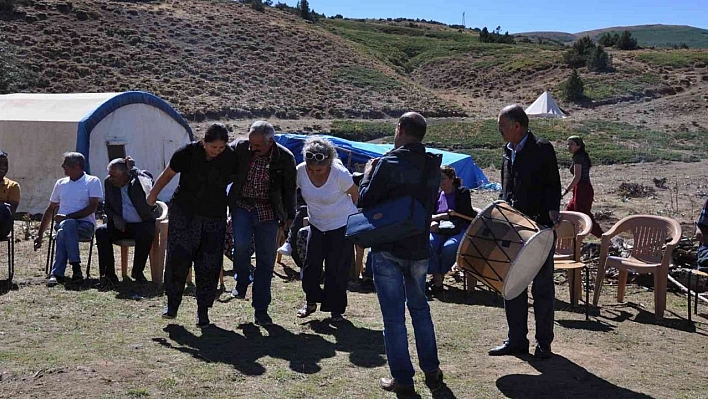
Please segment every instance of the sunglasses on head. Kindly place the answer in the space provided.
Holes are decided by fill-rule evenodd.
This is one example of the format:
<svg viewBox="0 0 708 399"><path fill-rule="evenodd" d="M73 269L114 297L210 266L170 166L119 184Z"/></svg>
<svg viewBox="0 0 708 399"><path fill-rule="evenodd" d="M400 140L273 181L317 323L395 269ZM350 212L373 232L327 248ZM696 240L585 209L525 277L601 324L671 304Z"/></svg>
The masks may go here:
<svg viewBox="0 0 708 399"><path fill-rule="evenodd" d="M318 153L306 152L305 155L306 159L311 160L313 159L317 161L322 161L328 158L328 156L324 154L320 153Z"/></svg>

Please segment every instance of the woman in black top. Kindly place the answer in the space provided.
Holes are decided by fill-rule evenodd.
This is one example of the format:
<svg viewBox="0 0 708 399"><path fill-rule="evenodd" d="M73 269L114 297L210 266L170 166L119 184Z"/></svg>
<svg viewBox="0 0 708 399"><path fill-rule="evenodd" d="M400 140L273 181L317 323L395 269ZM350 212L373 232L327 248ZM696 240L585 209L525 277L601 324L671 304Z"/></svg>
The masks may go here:
<svg viewBox="0 0 708 399"><path fill-rule="evenodd" d="M228 132L224 124L213 124L207 130L202 140L190 143L179 149L173 155L169 164L158 178L147 199L148 204L154 204L160 191L167 185L176 174L180 173L179 184L174 193L169 209L168 239L164 281L168 302L162 316L168 319L175 319L180 305L188 273L194 262L197 303L197 327L205 327L209 325L208 310L212 305L216 296L218 278L222 267L224 241L227 213L226 187L232 180L236 165L236 156L232 148L227 145Z"/></svg>
<svg viewBox="0 0 708 399"><path fill-rule="evenodd" d="M583 213L587 215L591 218L593 225L591 232L594 236L600 238L604 231L595 220L591 210L594 199L594 191L590 181L589 173L591 166L591 162L588 154L585 149L585 145L581 137L577 136L570 136L567 141L567 149L573 156L570 171L574 178L563 193L563 197L572 190L572 196L571 200L566 207L566 211L574 211Z"/></svg>

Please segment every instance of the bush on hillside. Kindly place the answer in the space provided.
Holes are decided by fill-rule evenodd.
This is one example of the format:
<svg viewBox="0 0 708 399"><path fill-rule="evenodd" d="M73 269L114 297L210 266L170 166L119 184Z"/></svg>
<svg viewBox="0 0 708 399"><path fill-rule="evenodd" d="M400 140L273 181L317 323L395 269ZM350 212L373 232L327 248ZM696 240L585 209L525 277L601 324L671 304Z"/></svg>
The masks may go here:
<svg viewBox="0 0 708 399"><path fill-rule="evenodd" d="M614 33L606 32L605 32L598 38L597 43L605 47L611 47L615 46L615 45L619 39L619 34L615 32Z"/></svg>
<svg viewBox="0 0 708 399"><path fill-rule="evenodd" d="M576 69L573 69L571 74L566 81L564 85L563 91L563 95L566 100L573 101L578 101L584 98L584 84L578 73Z"/></svg>
<svg viewBox="0 0 708 399"><path fill-rule="evenodd" d="M637 42L636 38L633 38L631 34L628 30L625 30L619 37L615 45L616 48L622 50L633 50L637 49Z"/></svg>
<svg viewBox="0 0 708 399"><path fill-rule="evenodd" d="M604 50L603 46L596 46L590 53L587 59L586 65L589 70L595 72L605 72L611 70L611 60L609 54Z"/></svg>

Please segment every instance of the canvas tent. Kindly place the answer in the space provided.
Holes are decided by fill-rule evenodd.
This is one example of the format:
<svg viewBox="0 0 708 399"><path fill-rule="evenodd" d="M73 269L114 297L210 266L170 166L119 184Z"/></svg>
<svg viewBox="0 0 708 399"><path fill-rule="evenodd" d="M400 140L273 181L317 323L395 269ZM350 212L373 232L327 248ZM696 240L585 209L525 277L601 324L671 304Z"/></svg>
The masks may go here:
<svg viewBox="0 0 708 399"><path fill-rule="evenodd" d="M339 156L345 166L351 171L362 171L364 166L369 159L381 156L394 147L390 144L376 144L352 141L331 136L323 135L327 139L331 140L336 147ZM483 172L474 162L470 155L461 154L429 148L429 152L443 154L442 164L454 167L458 176L462 178L464 185L469 188L476 188L489 182ZM288 148L295 156L297 164L303 161L302 150L305 140L311 136L292 134L278 134L275 141Z"/></svg>
<svg viewBox="0 0 708 399"><path fill-rule="evenodd" d="M544 91L525 111L528 116L532 116L548 118L565 118L566 114L557 104L552 97L547 91Z"/></svg>
<svg viewBox="0 0 708 399"><path fill-rule="evenodd" d="M21 184L22 198L18 211L34 214L44 212L55 181L63 176L61 165L63 152L74 151L82 153L87 158L87 171L102 179L107 175L106 166L111 159L131 155L139 168L148 170L157 176L169 162L171 156L176 149L194 139L188 123L165 101L151 94L143 92L116 93L38 94L18 94L0 95L0 150L8 153L10 167L7 177ZM170 198L177 184L176 178L160 194L160 199L165 200Z"/></svg>

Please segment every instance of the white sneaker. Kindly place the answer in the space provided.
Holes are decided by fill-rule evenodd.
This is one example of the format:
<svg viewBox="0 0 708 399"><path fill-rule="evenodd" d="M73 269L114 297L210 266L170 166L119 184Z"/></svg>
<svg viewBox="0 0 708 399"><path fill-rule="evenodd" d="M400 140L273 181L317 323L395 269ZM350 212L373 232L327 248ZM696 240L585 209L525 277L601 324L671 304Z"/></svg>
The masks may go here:
<svg viewBox="0 0 708 399"><path fill-rule="evenodd" d="M287 242L280 247L277 250L278 253L284 255L291 256L292 252L292 248L290 244L290 243Z"/></svg>

